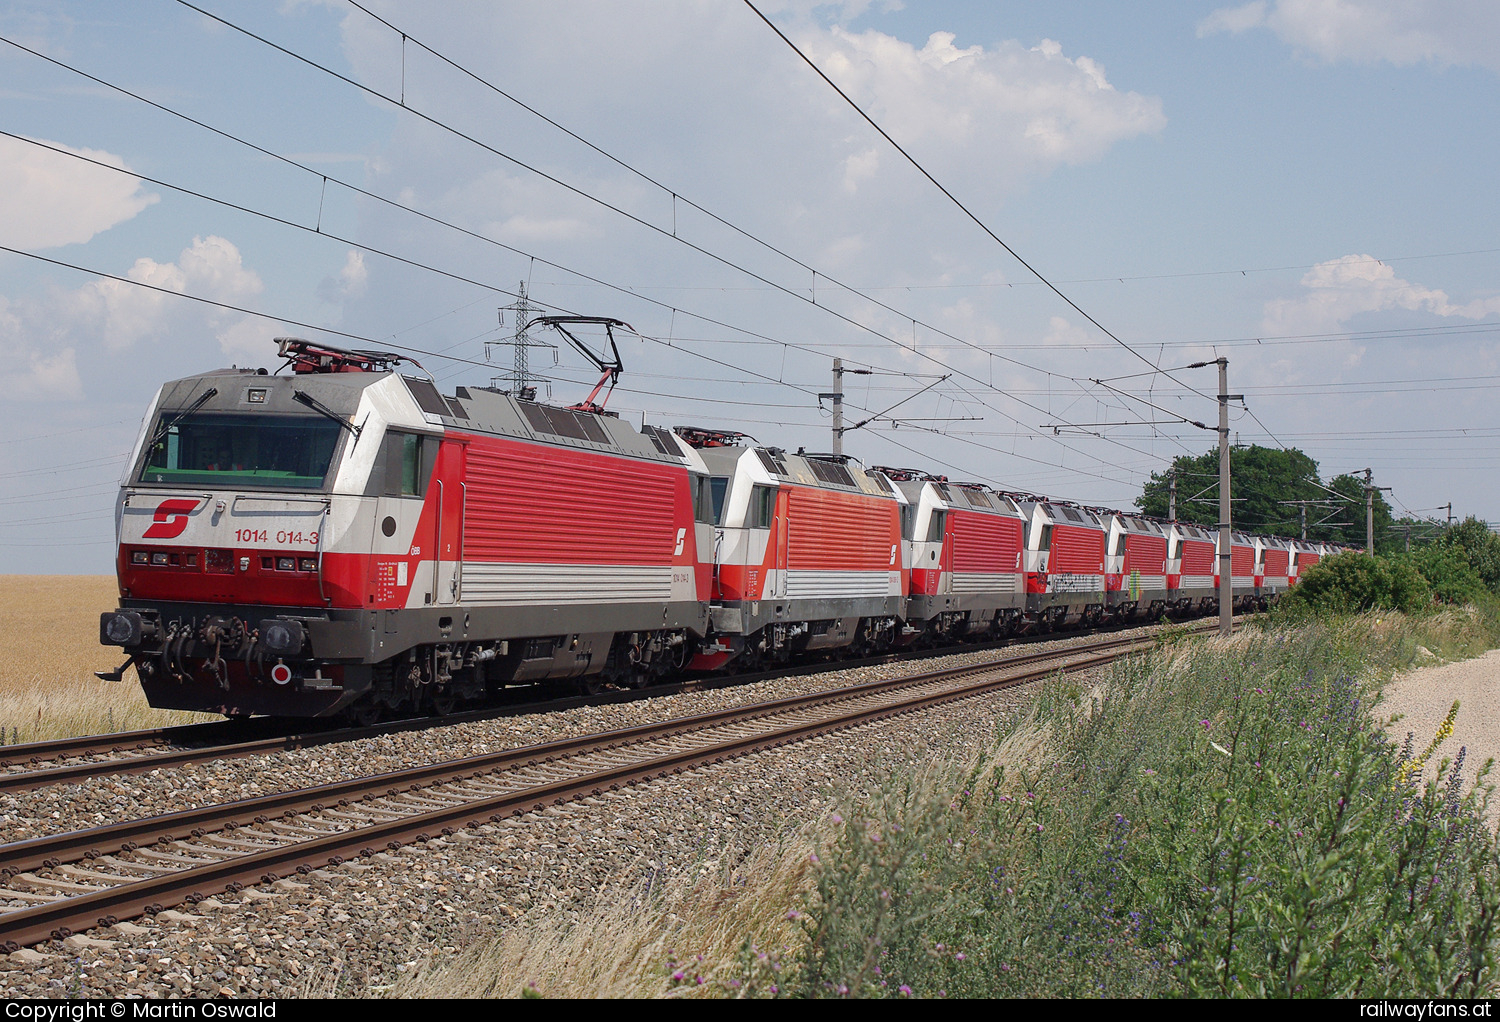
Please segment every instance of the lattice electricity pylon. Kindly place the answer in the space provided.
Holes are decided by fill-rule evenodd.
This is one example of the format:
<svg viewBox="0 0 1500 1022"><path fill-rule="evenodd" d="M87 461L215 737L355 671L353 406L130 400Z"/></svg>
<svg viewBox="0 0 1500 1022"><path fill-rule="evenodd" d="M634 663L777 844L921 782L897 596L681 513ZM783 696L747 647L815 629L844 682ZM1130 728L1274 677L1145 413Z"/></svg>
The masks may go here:
<svg viewBox="0 0 1500 1022"><path fill-rule="evenodd" d="M510 340L485 342L485 361L492 361L491 350L493 346L512 346L514 350L512 374L508 377L502 376L492 377L491 384L495 387L507 386L517 397L529 399L535 396L535 387L529 384L533 378L529 371L529 350L533 348L544 348L552 350L554 366L556 362L557 345L534 340L527 335L527 328L537 308L529 302L525 281L519 283L517 302L498 309L500 326L504 326L506 312L513 313L516 326L515 333Z"/></svg>

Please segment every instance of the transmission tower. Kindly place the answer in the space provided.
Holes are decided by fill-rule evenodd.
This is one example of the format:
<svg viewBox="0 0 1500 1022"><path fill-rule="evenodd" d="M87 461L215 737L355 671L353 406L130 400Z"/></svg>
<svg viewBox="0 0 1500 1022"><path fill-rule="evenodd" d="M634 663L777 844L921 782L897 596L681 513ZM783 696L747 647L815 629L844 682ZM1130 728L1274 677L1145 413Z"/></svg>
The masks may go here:
<svg viewBox="0 0 1500 1022"><path fill-rule="evenodd" d="M511 340L486 342L485 347L486 360L491 361L491 347L509 345L514 349L512 374L508 377L500 376L492 378L492 386L499 387L502 383L508 384L510 392L517 397L530 400L534 398L536 389L530 382L533 378L529 371L529 348L546 348L556 352L556 345L530 339L525 329L537 308L529 302L525 281L519 283L517 301L498 310L500 326L504 326L507 311L513 314L515 331Z"/></svg>

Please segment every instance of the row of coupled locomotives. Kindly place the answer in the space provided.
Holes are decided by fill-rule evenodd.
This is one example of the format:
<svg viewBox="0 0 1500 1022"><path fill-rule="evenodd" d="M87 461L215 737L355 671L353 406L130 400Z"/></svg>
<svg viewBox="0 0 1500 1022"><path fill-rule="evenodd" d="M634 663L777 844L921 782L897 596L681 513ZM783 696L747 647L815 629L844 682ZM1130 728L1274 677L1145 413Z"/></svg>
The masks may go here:
<svg viewBox="0 0 1500 1022"><path fill-rule="evenodd" d="M914 470L864 467L849 458L781 451L728 431L632 425L594 406L556 407L488 388L458 388L451 398L385 356L281 342L291 371L223 370L166 383L147 414L117 501L119 609L101 615L101 640L129 656L111 678L133 665L152 706L239 715L328 716L368 722L386 714L447 712L511 686L562 682L562 687L639 686L679 672L750 668L809 655L865 652L1094 623L1208 612L1217 609L1216 535L1202 528L953 481ZM1230 567L1236 607L1264 606L1328 551L1316 544L1235 533Z"/></svg>

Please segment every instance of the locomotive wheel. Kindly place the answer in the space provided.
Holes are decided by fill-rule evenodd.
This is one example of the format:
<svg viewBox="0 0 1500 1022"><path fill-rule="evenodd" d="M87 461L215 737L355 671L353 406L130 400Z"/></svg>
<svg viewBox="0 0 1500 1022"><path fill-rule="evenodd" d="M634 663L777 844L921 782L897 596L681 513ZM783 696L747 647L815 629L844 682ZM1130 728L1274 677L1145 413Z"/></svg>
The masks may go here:
<svg viewBox="0 0 1500 1022"><path fill-rule="evenodd" d="M380 705L373 700L368 699L350 707L347 712L350 720L356 725L365 727L373 725L379 721L382 715Z"/></svg>
<svg viewBox="0 0 1500 1022"><path fill-rule="evenodd" d="M430 703L433 716L446 716L453 713L459 702L459 698L457 694L451 691L434 691L431 697Z"/></svg>

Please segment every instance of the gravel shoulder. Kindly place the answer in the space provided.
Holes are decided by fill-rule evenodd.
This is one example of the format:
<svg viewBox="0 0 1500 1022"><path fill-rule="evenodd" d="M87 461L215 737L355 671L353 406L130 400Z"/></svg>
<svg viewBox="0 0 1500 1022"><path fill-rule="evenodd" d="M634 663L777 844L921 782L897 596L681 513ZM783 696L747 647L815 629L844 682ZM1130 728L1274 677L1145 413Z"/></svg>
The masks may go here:
<svg viewBox="0 0 1500 1022"><path fill-rule="evenodd" d="M1420 752L1432 740L1455 700L1461 704L1452 736L1439 748L1427 766L1427 778L1435 778L1442 759L1454 759L1461 748L1466 750L1463 777L1472 786L1479 769L1490 759L1500 763L1500 650L1493 650L1482 656L1452 663L1436 663L1397 676L1384 689L1380 711L1382 716L1401 715L1390 730L1398 741L1412 731L1414 747ZM1500 799L1491 802L1487 816L1491 824L1500 823Z"/></svg>

